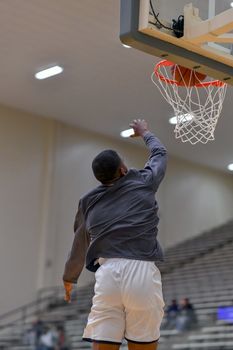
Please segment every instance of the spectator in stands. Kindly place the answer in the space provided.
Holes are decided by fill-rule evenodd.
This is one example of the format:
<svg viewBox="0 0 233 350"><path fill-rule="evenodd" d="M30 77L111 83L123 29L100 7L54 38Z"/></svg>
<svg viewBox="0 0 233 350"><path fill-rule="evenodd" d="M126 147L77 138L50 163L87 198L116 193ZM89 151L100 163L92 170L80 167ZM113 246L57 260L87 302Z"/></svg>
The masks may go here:
<svg viewBox="0 0 233 350"><path fill-rule="evenodd" d="M35 345L38 346L39 344L40 338L44 331L44 325L43 321L38 318L33 324L32 328L32 332L34 332L35 336Z"/></svg>
<svg viewBox="0 0 233 350"><path fill-rule="evenodd" d="M179 308L179 312L176 323L176 327L178 331L184 331L189 330L196 325L197 321L195 312L193 307L188 298L185 298L181 300L181 303Z"/></svg>
<svg viewBox="0 0 233 350"><path fill-rule="evenodd" d="M179 310L179 306L176 299L173 299L171 302L170 306L169 304L168 306L165 312L166 312L166 322L163 328L172 329L176 328L177 316L178 318Z"/></svg>
<svg viewBox="0 0 233 350"><path fill-rule="evenodd" d="M57 349L60 350L70 350L70 344L64 328L63 326L59 326L58 329L58 345Z"/></svg>
<svg viewBox="0 0 233 350"><path fill-rule="evenodd" d="M52 326L50 326L43 332L45 333L41 335L40 340L40 344L38 348L38 350L57 350L58 342L58 332L56 328Z"/></svg>

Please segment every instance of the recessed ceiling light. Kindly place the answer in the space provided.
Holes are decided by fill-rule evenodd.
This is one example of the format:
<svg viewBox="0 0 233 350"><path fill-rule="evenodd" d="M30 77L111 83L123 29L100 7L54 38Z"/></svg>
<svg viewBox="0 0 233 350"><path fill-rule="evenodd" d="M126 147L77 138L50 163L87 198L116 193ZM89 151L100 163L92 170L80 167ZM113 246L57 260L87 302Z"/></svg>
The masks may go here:
<svg viewBox="0 0 233 350"><path fill-rule="evenodd" d="M121 136L125 138L129 137L134 134L134 130L131 128L126 130L125 130L120 133Z"/></svg>
<svg viewBox="0 0 233 350"><path fill-rule="evenodd" d="M183 122L191 121L193 119L193 115L191 114L183 114L185 115L180 115L179 118ZM171 117L169 120L169 123L174 125L177 124L177 116L173 116L175 117Z"/></svg>
<svg viewBox="0 0 233 350"><path fill-rule="evenodd" d="M228 170L233 171L233 163L232 163L228 165Z"/></svg>
<svg viewBox="0 0 233 350"><path fill-rule="evenodd" d="M232 3L231 1L230 6L233 7L233 2Z"/></svg>
<svg viewBox="0 0 233 350"><path fill-rule="evenodd" d="M62 73L63 69L63 68L57 65L52 67L51 67L47 69L40 71L35 74L35 78L40 80L45 79L58 74Z"/></svg>
<svg viewBox="0 0 233 350"><path fill-rule="evenodd" d="M124 44L121 45L126 48L131 48L131 46Z"/></svg>

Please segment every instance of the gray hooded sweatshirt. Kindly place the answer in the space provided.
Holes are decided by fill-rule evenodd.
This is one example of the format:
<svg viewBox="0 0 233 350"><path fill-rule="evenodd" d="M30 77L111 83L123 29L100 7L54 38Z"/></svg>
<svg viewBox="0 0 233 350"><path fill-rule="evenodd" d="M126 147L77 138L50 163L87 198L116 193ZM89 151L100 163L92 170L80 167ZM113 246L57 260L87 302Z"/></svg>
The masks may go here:
<svg viewBox="0 0 233 350"><path fill-rule="evenodd" d="M80 199L78 211L75 219L74 228L75 235L73 245L68 259L66 263L65 270L63 277L64 281L76 283L86 260L86 268L91 271L95 272L99 266L97 262L98 258L122 258L149 261L154 261L163 260L163 255L162 250L157 240L158 225L159 219L157 214L158 210L158 206L154 196L164 176L166 168L167 153L165 148L158 139L151 132L147 132L144 137L144 141L150 152L149 158L144 168L140 170L130 169L127 174L120 178L112 186L101 185L89 192Z"/></svg>

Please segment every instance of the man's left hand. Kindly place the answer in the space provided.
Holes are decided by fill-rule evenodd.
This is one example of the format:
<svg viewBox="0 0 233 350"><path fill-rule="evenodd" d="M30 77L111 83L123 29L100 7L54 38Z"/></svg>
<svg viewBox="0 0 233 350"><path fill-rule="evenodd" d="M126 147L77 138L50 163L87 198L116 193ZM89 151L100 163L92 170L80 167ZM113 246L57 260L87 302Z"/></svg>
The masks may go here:
<svg viewBox="0 0 233 350"><path fill-rule="evenodd" d="M64 300L69 303L71 302L71 293L73 288L73 284L69 282L63 281L64 286L65 290L65 293Z"/></svg>

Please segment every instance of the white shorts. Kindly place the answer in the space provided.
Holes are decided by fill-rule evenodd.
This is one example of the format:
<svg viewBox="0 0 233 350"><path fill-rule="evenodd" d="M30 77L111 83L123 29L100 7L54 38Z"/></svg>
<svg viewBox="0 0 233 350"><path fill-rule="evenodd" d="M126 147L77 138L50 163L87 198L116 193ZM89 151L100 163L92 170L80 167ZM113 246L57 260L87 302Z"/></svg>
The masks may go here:
<svg viewBox="0 0 233 350"><path fill-rule="evenodd" d="M158 269L153 262L118 258L104 259L100 258L100 266L96 273L95 295L93 298L93 304L83 336L83 340L121 344L123 338L130 341L138 343L149 343L157 341L160 335L160 326L162 321L164 304L162 292L161 276Z"/></svg>

